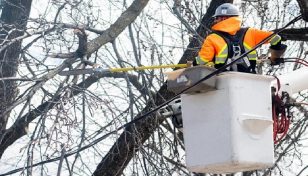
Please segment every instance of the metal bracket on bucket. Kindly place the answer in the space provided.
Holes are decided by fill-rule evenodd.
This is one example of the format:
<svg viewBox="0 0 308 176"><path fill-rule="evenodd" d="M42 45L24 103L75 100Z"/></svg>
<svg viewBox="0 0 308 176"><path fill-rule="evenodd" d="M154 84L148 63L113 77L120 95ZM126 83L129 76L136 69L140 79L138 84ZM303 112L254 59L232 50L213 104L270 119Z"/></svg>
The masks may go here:
<svg viewBox="0 0 308 176"><path fill-rule="evenodd" d="M167 106L163 108L159 111L162 116L167 117L171 117L173 125L177 128L182 132L183 130L183 126L181 106L181 99L179 98L169 103L168 106ZM172 110L169 110L170 109Z"/></svg>

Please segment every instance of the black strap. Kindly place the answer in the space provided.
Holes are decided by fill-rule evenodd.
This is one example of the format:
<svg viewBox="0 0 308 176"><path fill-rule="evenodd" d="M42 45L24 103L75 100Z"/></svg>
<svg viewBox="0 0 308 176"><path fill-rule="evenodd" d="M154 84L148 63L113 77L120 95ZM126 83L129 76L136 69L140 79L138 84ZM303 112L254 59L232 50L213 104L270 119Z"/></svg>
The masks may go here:
<svg viewBox="0 0 308 176"><path fill-rule="evenodd" d="M220 31L214 31L212 32L220 36L224 39L227 44L228 48L228 58L231 58L234 54L232 46L235 45L239 45L241 49L241 54L245 53L245 49L243 43L244 37L246 33L249 28L240 28L240 30L234 35L230 35L229 33Z"/></svg>

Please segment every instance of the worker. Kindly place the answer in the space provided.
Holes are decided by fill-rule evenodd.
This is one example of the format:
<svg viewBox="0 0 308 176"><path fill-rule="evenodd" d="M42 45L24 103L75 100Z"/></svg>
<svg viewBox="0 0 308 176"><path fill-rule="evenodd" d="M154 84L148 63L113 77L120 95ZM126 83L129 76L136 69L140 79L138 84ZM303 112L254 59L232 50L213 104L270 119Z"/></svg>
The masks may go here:
<svg viewBox="0 0 308 176"><path fill-rule="evenodd" d="M197 58L193 63L194 66L199 65L205 65L209 63L209 62L213 62L217 69L237 58L244 53L252 49L256 45L274 32L265 31L254 28L241 28L242 18L239 17L239 8L229 3L224 3L217 8L213 17L215 18L215 25L212 27L213 33L208 36L205 40ZM255 50L253 50L246 56L238 61L230 67L223 71L235 71L249 73L256 73L255 68L256 66L257 54ZM281 38L279 35L275 35L265 43L270 43L271 60L272 64L276 64L282 59L279 59L285 51L287 46L281 43Z"/></svg>

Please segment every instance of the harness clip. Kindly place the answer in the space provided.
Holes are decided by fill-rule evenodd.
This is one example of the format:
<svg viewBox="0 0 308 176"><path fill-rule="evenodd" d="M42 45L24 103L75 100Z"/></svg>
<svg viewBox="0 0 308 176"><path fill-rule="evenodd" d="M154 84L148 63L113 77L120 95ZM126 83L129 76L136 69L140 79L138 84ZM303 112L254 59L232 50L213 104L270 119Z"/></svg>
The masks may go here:
<svg viewBox="0 0 308 176"><path fill-rule="evenodd" d="M239 45L237 45L237 46L233 44L232 48L233 47L234 56L236 54L240 54L241 49Z"/></svg>

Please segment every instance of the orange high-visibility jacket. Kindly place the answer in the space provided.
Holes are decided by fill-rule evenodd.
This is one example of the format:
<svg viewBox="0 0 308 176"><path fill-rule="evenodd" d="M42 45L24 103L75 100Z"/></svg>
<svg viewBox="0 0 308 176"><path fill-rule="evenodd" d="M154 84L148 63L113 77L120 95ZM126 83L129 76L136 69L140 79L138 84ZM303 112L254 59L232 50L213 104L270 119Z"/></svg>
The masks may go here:
<svg viewBox="0 0 308 176"><path fill-rule="evenodd" d="M204 65L209 62L214 62L213 60L215 57L215 64L224 64L227 59L228 51L227 43L225 41L222 37L212 32L205 40L197 58L196 57L197 64ZM265 38L272 34L274 32L264 31L254 28L249 28L246 33L244 39L243 43L245 50L245 52L250 50L253 47L260 42ZM218 31L226 32L234 36L239 29L240 29L242 21L241 17L231 17L214 25L211 29ZM264 44L269 43L273 45L277 44L281 39L280 35L275 35L269 40ZM254 61L257 59L256 50L250 52L248 56L249 60Z"/></svg>

